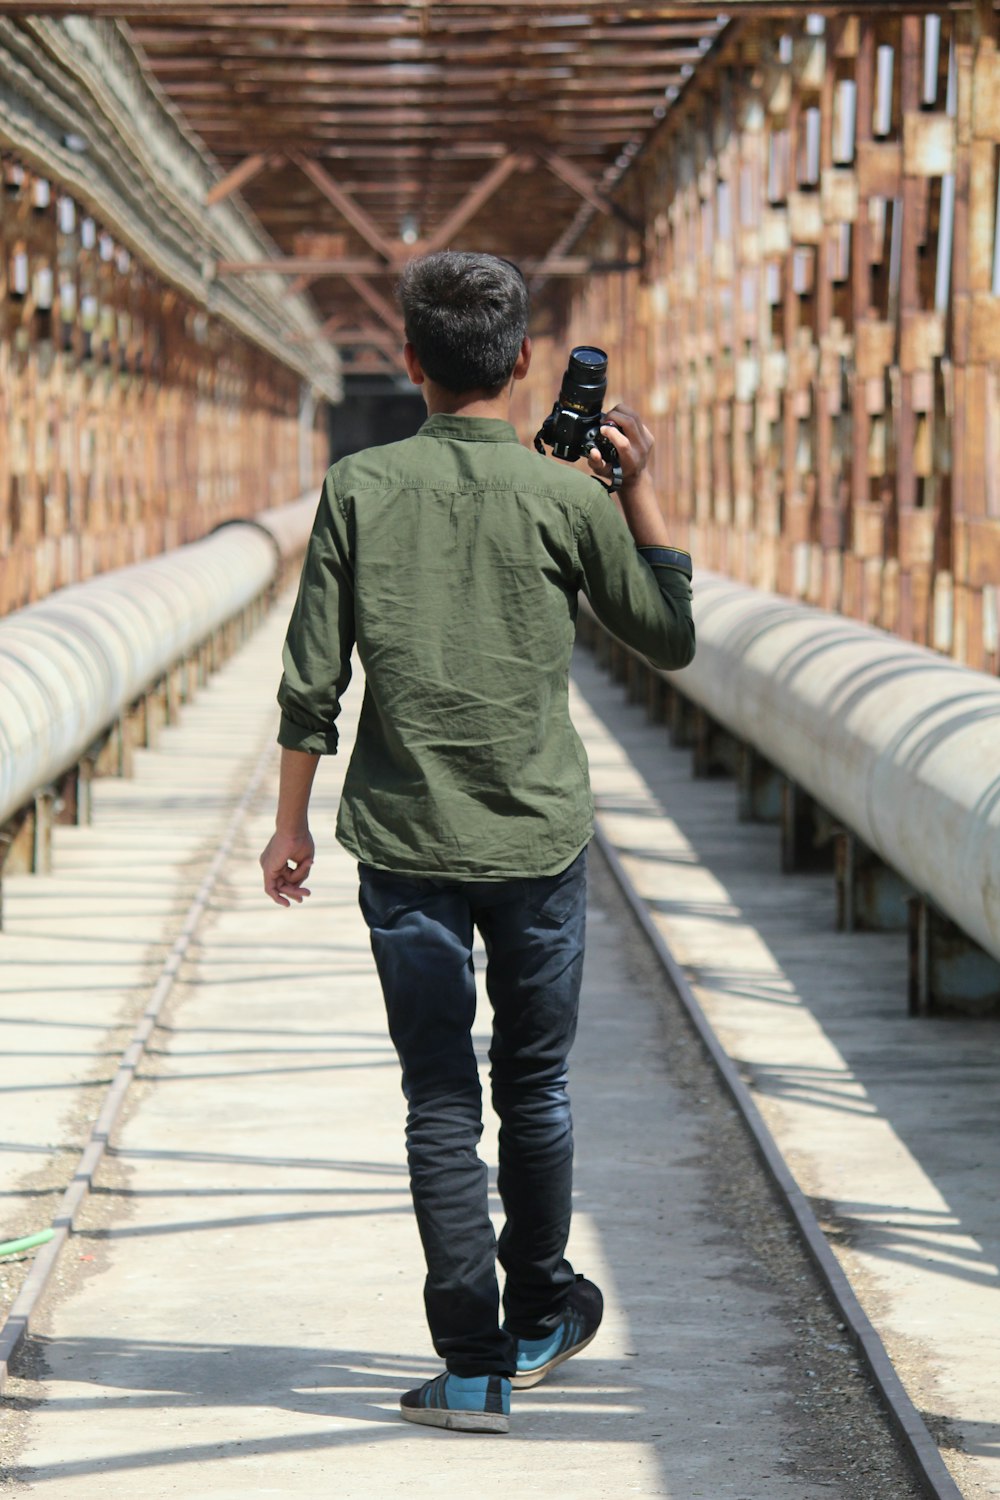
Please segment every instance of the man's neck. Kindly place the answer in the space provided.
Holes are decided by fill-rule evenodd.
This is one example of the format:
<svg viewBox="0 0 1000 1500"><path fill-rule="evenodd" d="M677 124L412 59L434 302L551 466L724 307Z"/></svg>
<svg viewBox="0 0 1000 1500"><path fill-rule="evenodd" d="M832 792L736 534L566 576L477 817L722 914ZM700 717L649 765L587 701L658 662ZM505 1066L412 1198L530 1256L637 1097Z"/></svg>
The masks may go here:
<svg viewBox="0 0 1000 1500"><path fill-rule="evenodd" d="M480 396L475 394L461 395L446 391L428 381L422 388L429 416L442 414L473 418L487 418L510 421L511 390L506 388L501 394L495 397Z"/></svg>

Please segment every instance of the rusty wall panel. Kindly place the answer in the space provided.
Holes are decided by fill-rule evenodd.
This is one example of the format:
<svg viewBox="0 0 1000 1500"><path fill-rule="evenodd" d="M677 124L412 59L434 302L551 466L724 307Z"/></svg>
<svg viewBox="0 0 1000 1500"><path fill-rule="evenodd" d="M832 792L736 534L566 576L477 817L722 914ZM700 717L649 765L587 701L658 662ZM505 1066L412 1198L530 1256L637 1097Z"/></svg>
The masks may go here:
<svg viewBox="0 0 1000 1500"><path fill-rule="evenodd" d="M716 56L705 60L628 181L622 199L646 223L644 272L593 279L575 297L562 338L536 352L532 398L541 409L552 398L569 341L603 342L611 353L613 393L642 409L657 435L657 483L678 544L689 546L701 564L872 623L995 673L1000 669L997 617L1000 555L1000 265L996 218L1000 132L1000 65L992 7L981 3L971 12L912 15L890 6L822 21L749 20L730 29ZM606 223L588 242L602 255L629 248Z"/></svg>
<svg viewBox="0 0 1000 1500"><path fill-rule="evenodd" d="M55 185L5 157L0 184L0 616L68 584L199 537L222 520L284 502L300 493L299 377L157 279ZM312 437L312 478L319 479L326 462L326 436L317 430Z"/></svg>

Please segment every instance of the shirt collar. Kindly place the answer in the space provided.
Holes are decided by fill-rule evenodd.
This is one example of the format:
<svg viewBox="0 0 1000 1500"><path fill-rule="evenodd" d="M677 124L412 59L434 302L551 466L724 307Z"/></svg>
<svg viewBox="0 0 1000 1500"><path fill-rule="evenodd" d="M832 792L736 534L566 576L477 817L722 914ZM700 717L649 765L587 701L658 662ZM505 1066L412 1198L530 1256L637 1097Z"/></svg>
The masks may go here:
<svg viewBox="0 0 1000 1500"><path fill-rule="evenodd" d="M519 442L518 434L512 424L502 419L463 416L456 414L436 413L426 419L420 430L420 434L442 439L456 439L474 442Z"/></svg>

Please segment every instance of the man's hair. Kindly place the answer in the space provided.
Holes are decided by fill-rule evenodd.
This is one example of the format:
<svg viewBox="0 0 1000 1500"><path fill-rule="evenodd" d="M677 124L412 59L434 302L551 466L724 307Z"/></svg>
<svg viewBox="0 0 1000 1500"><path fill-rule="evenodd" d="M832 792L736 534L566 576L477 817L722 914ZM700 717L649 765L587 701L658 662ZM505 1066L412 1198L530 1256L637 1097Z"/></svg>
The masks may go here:
<svg viewBox="0 0 1000 1500"><path fill-rule="evenodd" d="M397 288L407 337L427 377L454 394L481 390L493 397L509 382L527 330L530 303L524 278L513 263L485 253L439 251L413 260L404 267Z"/></svg>

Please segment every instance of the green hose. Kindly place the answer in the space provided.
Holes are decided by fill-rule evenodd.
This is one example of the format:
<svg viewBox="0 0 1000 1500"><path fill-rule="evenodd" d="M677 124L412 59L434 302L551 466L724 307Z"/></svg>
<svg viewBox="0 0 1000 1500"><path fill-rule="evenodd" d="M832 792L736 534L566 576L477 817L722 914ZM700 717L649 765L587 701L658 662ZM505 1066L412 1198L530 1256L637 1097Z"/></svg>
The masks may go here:
<svg viewBox="0 0 1000 1500"><path fill-rule="evenodd" d="M9 1256L32 1249L48 1242L54 1237L54 1231L51 1227L35 1234L16 1240L0 1243L0 1258Z"/></svg>

